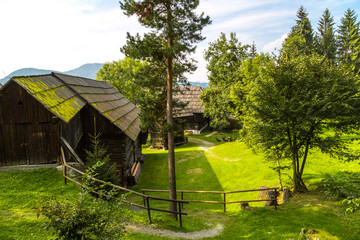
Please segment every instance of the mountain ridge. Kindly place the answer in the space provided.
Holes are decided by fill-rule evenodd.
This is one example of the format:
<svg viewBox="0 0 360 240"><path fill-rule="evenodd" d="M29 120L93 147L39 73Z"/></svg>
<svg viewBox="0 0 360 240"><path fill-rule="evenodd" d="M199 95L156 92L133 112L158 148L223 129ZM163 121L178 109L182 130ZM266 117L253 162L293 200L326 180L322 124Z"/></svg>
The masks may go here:
<svg viewBox="0 0 360 240"><path fill-rule="evenodd" d="M77 68L67 71L62 71L50 70L34 68L22 68L14 71L5 77L1 79L0 80L0 84L4 85L5 83L13 77L18 76L19 76L42 75L51 73L52 72L56 72L66 74L83 77L87 78L94 79L96 78L96 74L103 65L103 63L86 63L88 64L84 64Z"/></svg>
<svg viewBox="0 0 360 240"><path fill-rule="evenodd" d="M1 79L0 80L0 87L13 77L17 76L21 76L40 75L49 74L52 72L56 72L71 75L83 77L92 79L96 79L96 74L100 69L103 65L103 63L86 63L88 64L84 64L77 68L67 71L62 71L64 72L54 70L50 70L34 68L22 68L15 71L14 71L5 77ZM190 85L199 85L203 88L207 88L209 83L205 82L201 82L189 81Z"/></svg>

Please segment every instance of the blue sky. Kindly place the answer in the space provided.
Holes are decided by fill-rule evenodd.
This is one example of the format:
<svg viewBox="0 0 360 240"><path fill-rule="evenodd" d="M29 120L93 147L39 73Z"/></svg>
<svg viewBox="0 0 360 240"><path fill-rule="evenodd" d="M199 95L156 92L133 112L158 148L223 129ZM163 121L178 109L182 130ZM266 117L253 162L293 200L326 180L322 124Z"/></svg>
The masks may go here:
<svg viewBox="0 0 360 240"><path fill-rule="evenodd" d="M120 10L118 0L0 0L0 78L20 68L31 67L64 71L72 69L86 63L101 62L107 62L123 58L119 48L124 45L126 40L126 32L135 33L142 33L147 30L138 24L136 18L128 18ZM203 58L203 53L209 43L215 41L222 32L226 33L235 32L240 41L244 44L255 43L259 51L271 52L280 47L283 40L295 22L297 9L302 5L307 9L314 30L323 11L328 7L337 25L347 8L354 9L359 15L360 11L360 1L352 0L291 0L222 0L200 0L200 5L197 11L203 12L211 17L213 23L204 29L203 34L207 39L199 44L197 51L193 56L198 62L198 70L193 74L188 76L190 81L207 81L206 63Z"/></svg>

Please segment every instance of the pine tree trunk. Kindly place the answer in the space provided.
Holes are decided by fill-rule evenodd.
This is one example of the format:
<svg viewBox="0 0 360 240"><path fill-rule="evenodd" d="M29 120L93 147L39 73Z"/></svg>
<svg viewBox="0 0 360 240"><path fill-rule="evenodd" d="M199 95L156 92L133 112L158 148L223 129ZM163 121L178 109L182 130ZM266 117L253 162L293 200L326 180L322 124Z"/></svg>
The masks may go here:
<svg viewBox="0 0 360 240"><path fill-rule="evenodd" d="M172 114L173 109L172 92L172 85L173 61L172 57L168 57L167 62L167 123L169 127L168 134L168 153L169 175L169 199L176 200L176 186L175 165L174 141L173 116L173 112ZM175 202L170 202L170 211L175 212L177 211L177 206ZM170 37L168 40L168 46L172 48L173 41ZM174 213L170 215L175 218L178 216Z"/></svg>

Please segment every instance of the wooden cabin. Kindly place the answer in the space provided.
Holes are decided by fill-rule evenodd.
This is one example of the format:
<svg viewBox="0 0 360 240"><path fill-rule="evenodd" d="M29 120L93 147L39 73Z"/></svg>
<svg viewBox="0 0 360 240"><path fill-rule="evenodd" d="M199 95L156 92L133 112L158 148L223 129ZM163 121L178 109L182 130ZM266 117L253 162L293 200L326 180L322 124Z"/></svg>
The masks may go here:
<svg viewBox="0 0 360 240"><path fill-rule="evenodd" d="M83 157L83 149L90 149L91 145L89 134L94 134L95 131L101 133L101 141L107 148L112 161L116 163L117 169L121 178L122 185L127 186L129 181L134 182L133 177L139 175L132 171L139 171L139 166L142 157L141 150L142 137L140 132L139 109L108 83L104 81L97 81L89 79L56 73L46 75L19 77L14 77L5 84L0 90L0 166L24 165L60 163L60 153L61 137L63 137L78 154Z"/></svg>
<svg viewBox="0 0 360 240"><path fill-rule="evenodd" d="M204 107L200 98L202 91L201 86L180 86L180 91L175 94L173 99L176 99L187 104L184 109L179 110L175 113L175 117L183 119L185 132L192 132L192 134L200 134L202 130L204 130L209 124L209 118L204 117L203 113Z"/></svg>

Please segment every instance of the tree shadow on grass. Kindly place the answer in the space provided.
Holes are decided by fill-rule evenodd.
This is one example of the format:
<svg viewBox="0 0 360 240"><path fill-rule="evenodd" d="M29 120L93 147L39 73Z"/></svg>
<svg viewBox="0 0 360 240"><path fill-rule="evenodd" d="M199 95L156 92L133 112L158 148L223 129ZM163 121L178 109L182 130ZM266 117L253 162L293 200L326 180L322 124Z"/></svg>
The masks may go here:
<svg viewBox="0 0 360 240"><path fill-rule="evenodd" d="M213 191L224 191L214 171L205 156L204 151L198 150L197 145L193 143L189 143L189 144L176 148L175 154L177 190ZM168 155L167 151L151 150L146 151L147 156L143 165L142 166L142 171L140 175L138 183L132 188L139 192L143 189L169 190L168 167ZM183 195L185 200L198 200L221 201L221 195L215 194L204 194L186 193ZM221 209L223 205L214 206L214 204L208 204L190 203L191 207L210 208ZM168 198L168 193L149 193L146 194L159 197ZM167 206L168 202L162 202L156 201L155 206ZM179 192L176 197L181 200L181 195Z"/></svg>

